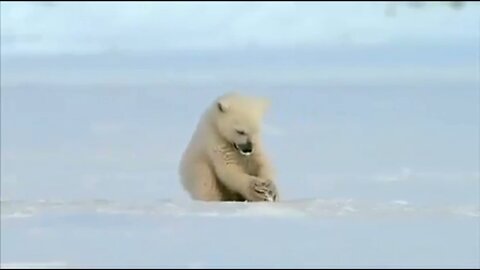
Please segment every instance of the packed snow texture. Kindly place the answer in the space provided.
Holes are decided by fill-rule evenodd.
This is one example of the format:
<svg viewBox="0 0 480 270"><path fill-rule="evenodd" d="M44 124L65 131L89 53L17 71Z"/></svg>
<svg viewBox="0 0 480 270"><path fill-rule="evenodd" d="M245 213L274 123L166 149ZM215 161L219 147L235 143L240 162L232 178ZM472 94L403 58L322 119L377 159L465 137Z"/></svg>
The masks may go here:
<svg viewBox="0 0 480 270"><path fill-rule="evenodd" d="M423 6L382 3L264 3L176 4L148 3L104 4L56 3L1 3L1 213L0 262L2 268L126 267L185 267L189 268L252 267L447 267L480 268L480 126L480 92L478 64L480 32L478 26L479 5L471 3L452 9L448 3L428 3ZM268 97L273 102L265 120L264 142L277 169L281 203L227 203L191 201L181 188L177 172L178 161L202 112L215 97L231 89Z"/></svg>
<svg viewBox="0 0 480 270"><path fill-rule="evenodd" d="M404 202L391 202L380 204L364 204L350 200L301 200L275 204L269 203L214 203L157 201L140 204L130 204L107 201L79 201L75 202L43 201L33 203L17 201L2 202L3 257L8 258L10 264L28 259L40 266L82 267L268 267L386 267L394 265L402 267L472 267L478 264L478 225L479 209L474 207L420 208Z"/></svg>

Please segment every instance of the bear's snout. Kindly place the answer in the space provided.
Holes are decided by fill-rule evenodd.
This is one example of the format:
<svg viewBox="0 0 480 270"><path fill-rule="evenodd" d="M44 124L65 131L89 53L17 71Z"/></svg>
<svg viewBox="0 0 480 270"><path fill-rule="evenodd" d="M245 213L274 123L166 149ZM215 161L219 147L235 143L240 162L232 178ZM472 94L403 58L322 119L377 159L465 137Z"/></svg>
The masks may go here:
<svg viewBox="0 0 480 270"><path fill-rule="evenodd" d="M235 148L237 148L241 154L246 155L250 155L253 151L253 145L251 141L249 140L246 141L248 142L241 144L235 144Z"/></svg>

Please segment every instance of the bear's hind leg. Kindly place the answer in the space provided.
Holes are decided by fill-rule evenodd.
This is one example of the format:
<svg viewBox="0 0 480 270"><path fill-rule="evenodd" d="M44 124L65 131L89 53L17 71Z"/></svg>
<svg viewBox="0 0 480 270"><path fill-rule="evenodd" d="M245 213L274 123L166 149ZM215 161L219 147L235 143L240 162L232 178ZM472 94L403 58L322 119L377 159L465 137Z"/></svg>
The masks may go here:
<svg viewBox="0 0 480 270"><path fill-rule="evenodd" d="M196 164L195 168L191 172L187 177L188 182L187 189L189 191L191 198L195 200L208 201L222 201L225 196L223 190L219 185L215 175L207 164Z"/></svg>

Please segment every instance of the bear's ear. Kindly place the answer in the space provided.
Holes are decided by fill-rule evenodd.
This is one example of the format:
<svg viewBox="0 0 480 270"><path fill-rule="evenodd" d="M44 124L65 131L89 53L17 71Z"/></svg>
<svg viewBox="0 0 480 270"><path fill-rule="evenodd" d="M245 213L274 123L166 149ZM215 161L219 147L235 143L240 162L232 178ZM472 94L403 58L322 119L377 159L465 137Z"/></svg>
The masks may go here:
<svg viewBox="0 0 480 270"><path fill-rule="evenodd" d="M228 108L227 107L225 103L226 102L220 101L217 102L217 107L220 112L225 113Z"/></svg>

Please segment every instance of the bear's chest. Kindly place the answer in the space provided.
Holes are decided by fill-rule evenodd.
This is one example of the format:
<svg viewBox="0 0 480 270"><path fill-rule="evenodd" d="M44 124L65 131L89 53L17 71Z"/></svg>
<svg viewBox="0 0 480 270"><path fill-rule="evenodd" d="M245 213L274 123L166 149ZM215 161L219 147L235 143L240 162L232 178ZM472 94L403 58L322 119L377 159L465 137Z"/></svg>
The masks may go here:
<svg viewBox="0 0 480 270"><path fill-rule="evenodd" d="M238 154L238 163L244 170L247 174L255 176L258 176L258 167L252 156L244 156L240 154Z"/></svg>
<svg viewBox="0 0 480 270"><path fill-rule="evenodd" d="M246 173L253 176L258 176L259 167L256 161L254 154L247 156L241 154L232 147L228 145L224 145L219 148L219 152L221 152L226 165L235 165L240 167Z"/></svg>

